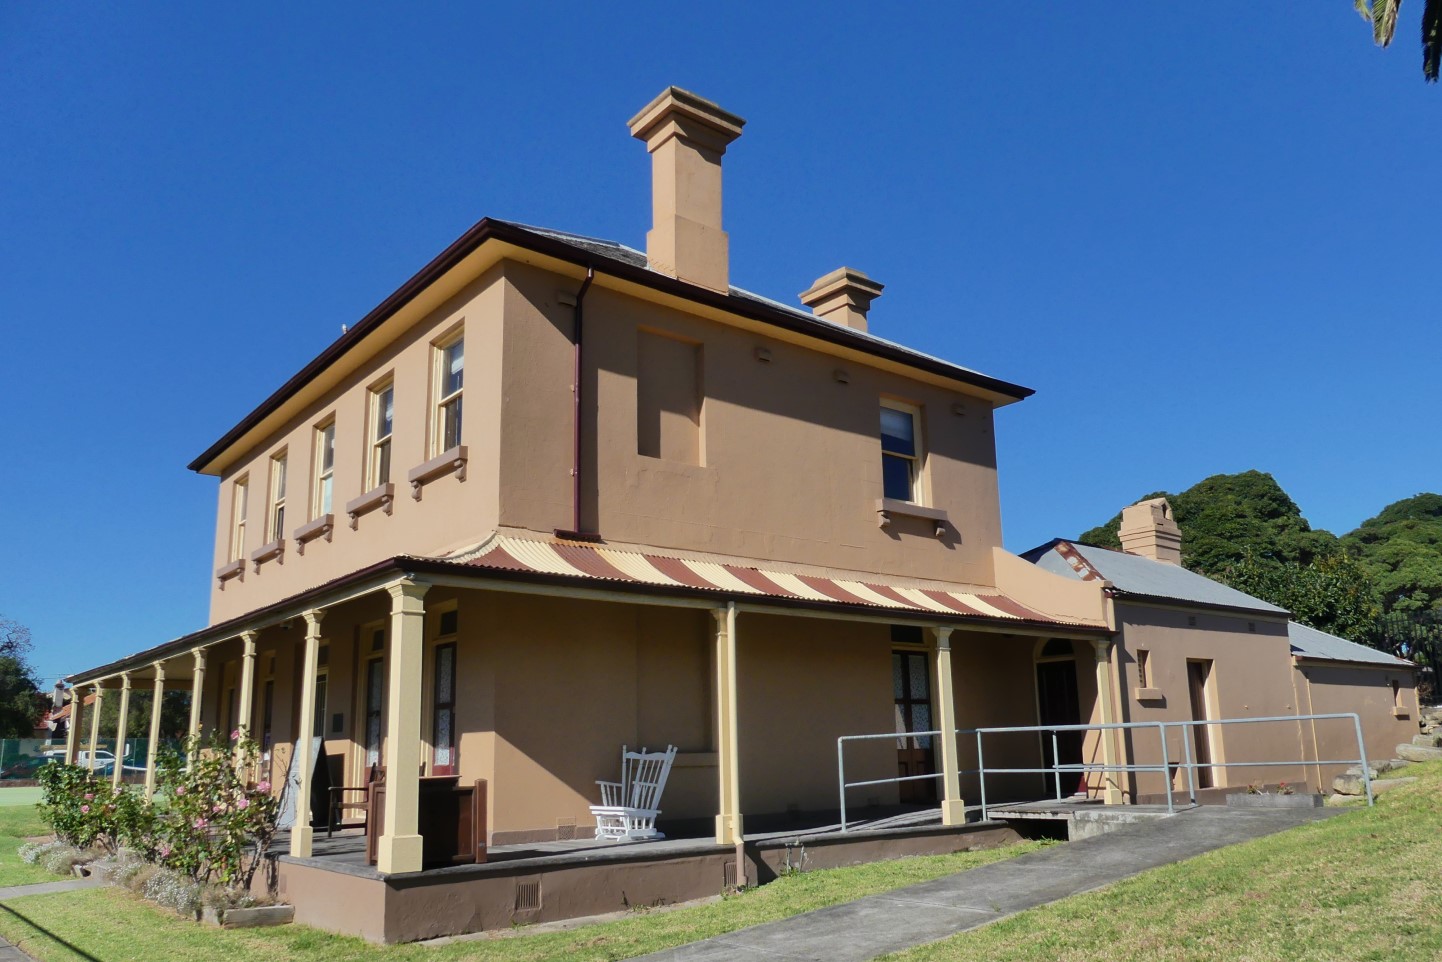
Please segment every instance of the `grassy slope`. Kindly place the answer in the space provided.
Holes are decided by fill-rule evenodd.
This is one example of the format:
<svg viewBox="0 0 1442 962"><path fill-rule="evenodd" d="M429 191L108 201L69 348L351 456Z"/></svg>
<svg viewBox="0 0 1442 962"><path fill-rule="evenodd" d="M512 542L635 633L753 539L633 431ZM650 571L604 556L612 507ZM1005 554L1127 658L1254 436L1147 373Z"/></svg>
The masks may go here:
<svg viewBox="0 0 1442 962"><path fill-rule="evenodd" d="M48 834L48 829L42 821L33 805L12 807L0 807L0 886L6 886L56 880L56 876L37 866L28 865L20 861L16 853L24 838Z"/></svg>
<svg viewBox="0 0 1442 962"><path fill-rule="evenodd" d="M1158 869L1094 893L1076 896L943 941L889 957L897 962L974 959L1002 962L1074 962L1119 954L1148 962L1225 959L1240 962L1442 959L1442 767L1441 763L1409 769L1423 780L1380 797L1376 809L1355 809L1332 819Z"/></svg>
<svg viewBox="0 0 1442 962"><path fill-rule="evenodd" d="M394 960L475 960L592 962L627 958L949 874L1035 849L1035 843L971 853L904 859L788 877L744 894L696 907L656 913L638 913L616 921L583 927L572 931L481 940L431 948L415 946L381 947L299 926L270 929L219 931L184 921L121 890L106 888L30 897L0 905L0 934L43 962L89 958L105 962L136 959L212 962L218 958L263 958L277 962L390 962Z"/></svg>

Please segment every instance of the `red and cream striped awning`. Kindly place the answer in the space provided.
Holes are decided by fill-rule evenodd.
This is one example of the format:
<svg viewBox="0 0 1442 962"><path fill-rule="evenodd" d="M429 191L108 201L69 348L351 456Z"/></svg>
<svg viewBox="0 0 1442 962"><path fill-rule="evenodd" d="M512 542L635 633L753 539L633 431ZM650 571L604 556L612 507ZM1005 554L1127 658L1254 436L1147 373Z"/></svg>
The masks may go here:
<svg viewBox="0 0 1442 962"><path fill-rule="evenodd" d="M874 575L839 576L835 574L805 573L799 568L783 571L737 563L738 559L699 558L567 541L539 540L498 535L472 550L445 560L473 567L633 585L649 585L671 589L696 589L736 596L887 609L915 613L935 613L946 617L1091 627L1075 621L1063 621L1026 606L992 588L877 580Z"/></svg>

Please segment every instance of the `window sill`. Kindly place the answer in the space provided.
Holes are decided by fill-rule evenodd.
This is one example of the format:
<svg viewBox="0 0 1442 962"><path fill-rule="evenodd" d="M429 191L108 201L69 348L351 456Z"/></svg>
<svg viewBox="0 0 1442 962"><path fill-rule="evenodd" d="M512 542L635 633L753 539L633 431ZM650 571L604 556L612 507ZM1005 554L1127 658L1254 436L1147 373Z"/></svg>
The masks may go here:
<svg viewBox="0 0 1442 962"><path fill-rule="evenodd" d="M892 523L892 515L914 517L933 522L935 526L935 536L940 538L945 536L949 521L947 514L943 509L932 508L901 500L888 498L880 498L875 501L879 527L886 528Z"/></svg>
<svg viewBox="0 0 1442 962"><path fill-rule="evenodd" d="M322 537L327 542L331 542L334 523L334 515L327 513L296 529L293 533L293 537L296 543L296 552L299 556L304 554L305 544Z"/></svg>
<svg viewBox="0 0 1442 962"><path fill-rule="evenodd" d="M227 581L234 579L243 583L246 565L244 559L239 559L218 569L216 575L220 590L224 590Z"/></svg>
<svg viewBox="0 0 1442 962"><path fill-rule="evenodd" d="M1133 690L1134 699L1139 702L1161 702L1165 701L1165 696L1163 692L1160 688L1148 687L1135 687Z"/></svg>
<svg viewBox="0 0 1442 962"><path fill-rule="evenodd" d="M251 554L251 561L257 574L264 562L274 559L277 564L283 564L283 559L285 547L285 540L281 538L263 546Z"/></svg>
<svg viewBox="0 0 1442 962"><path fill-rule="evenodd" d="M463 445L458 445L410 470L407 477L412 489L412 498L417 501L421 500L424 485L453 472L457 480L462 482L466 480L467 447Z"/></svg>
<svg viewBox="0 0 1442 962"><path fill-rule="evenodd" d="M350 527L357 530L360 517L380 508L388 515L392 514L394 498L394 483L387 482L348 502L346 508L350 521Z"/></svg>

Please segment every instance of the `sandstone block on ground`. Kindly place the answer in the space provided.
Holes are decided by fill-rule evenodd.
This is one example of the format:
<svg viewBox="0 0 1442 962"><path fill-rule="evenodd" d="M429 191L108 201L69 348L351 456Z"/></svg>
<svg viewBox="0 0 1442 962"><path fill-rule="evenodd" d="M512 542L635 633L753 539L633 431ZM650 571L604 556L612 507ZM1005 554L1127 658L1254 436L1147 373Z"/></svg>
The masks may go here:
<svg viewBox="0 0 1442 962"><path fill-rule="evenodd" d="M1397 746L1397 756L1410 761L1425 762L1442 760L1442 748L1434 747L1426 747L1409 744L1401 744Z"/></svg>

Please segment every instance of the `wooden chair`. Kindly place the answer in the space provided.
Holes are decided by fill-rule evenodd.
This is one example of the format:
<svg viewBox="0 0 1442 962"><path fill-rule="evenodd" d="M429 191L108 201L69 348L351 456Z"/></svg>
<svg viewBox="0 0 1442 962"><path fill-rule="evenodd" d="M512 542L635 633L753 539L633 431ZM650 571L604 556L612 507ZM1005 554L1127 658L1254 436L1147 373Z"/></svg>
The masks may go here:
<svg viewBox="0 0 1442 962"><path fill-rule="evenodd" d="M648 753L644 748L639 752L630 752L623 745L620 782L598 781L602 796L602 804L589 807L597 822L595 838L617 841L659 840L665 836L655 828L655 821L660 811L659 802L677 752L676 746L668 746L664 752Z"/></svg>
<svg viewBox="0 0 1442 962"><path fill-rule="evenodd" d="M329 799L327 825L327 837L332 837L336 827L341 824L342 814L347 811L358 811L363 813L365 826L369 827L371 807L371 786L384 782L385 768L377 764L370 767L366 786L331 786L329 790ZM358 798L347 797L356 793L360 794Z"/></svg>

